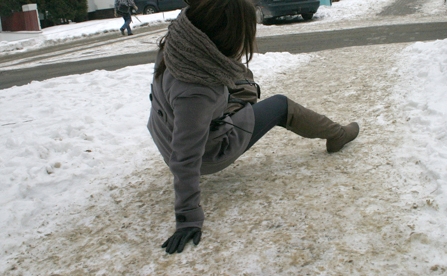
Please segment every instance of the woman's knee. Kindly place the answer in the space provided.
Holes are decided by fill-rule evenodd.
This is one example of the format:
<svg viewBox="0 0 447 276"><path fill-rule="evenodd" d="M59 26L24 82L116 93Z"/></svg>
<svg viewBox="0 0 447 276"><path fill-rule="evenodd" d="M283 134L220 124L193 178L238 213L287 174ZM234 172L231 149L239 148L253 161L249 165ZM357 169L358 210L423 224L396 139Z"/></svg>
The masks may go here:
<svg viewBox="0 0 447 276"><path fill-rule="evenodd" d="M288 107L288 98L285 96L281 94L277 94L271 97L275 103L276 108L279 110L282 115L280 120L277 125L280 126L285 127L287 121Z"/></svg>
<svg viewBox="0 0 447 276"><path fill-rule="evenodd" d="M288 99L285 95L279 94L277 94L270 97L273 98L275 102L279 102L281 106L287 106Z"/></svg>

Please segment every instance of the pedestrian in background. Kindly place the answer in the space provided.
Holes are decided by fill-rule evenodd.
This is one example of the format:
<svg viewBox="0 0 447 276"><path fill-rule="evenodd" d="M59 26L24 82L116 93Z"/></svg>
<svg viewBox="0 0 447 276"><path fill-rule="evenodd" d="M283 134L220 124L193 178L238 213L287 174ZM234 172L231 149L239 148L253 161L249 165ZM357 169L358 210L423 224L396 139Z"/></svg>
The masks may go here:
<svg viewBox="0 0 447 276"><path fill-rule="evenodd" d="M124 24L123 25L120 29L121 35L125 35L124 29L125 30L126 28L128 36L129 35L133 35L132 31L130 27L130 23L132 22L132 16L131 18L132 11L132 7L135 11L139 10L134 1L135 0L115 0L115 16L118 15L122 16L124 20Z"/></svg>

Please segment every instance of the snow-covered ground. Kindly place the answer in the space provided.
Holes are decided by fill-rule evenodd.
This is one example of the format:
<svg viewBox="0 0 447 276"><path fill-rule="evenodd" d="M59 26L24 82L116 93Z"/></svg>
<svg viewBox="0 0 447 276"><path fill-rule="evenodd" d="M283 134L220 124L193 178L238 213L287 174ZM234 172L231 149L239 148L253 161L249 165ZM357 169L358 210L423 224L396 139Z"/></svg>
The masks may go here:
<svg viewBox="0 0 447 276"><path fill-rule="evenodd" d="M0 249L0 274L6 275L354 275L447 275L447 65L447 39L437 41L354 47L307 54L271 53L256 56L250 66L262 88L263 98L280 92L302 104L343 123L355 120L362 126L359 138L337 154L326 154L323 140L304 139L282 129L275 129L225 171L202 178L202 202L206 215L202 242L196 247L189 244L182 254L167 255L160 246L174 230L172 176L160 157L146 128L150 105L148 97L154 64L128 67L112 72L100 70L85 74L61 77L0 90ZM331 7L321 7L312 22L273 26L259 26L259 36L295 32L348 28L370 24L391 24L445 20L447 10L442 0L419 0L419 14L379 20L376 14L393 0L342 0ZM43 30L42 38L0 43L0 50L8 54L116 30L122 24L119 18L54 27ZM149 16L140 16L141 21L156 24Z"/></svg>

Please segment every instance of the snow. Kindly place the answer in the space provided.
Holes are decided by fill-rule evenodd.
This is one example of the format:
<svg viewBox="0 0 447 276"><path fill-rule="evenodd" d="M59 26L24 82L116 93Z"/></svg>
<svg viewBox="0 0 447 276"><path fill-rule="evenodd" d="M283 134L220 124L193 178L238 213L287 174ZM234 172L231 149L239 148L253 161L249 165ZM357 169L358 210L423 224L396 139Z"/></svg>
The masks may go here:
<svg viewBox="0 0 447 276"><path fill-rule="evenodd" d="M281 93L341 123L357 120L361 126L360 137L337 154L326 154L323 140L303 139L282 129L275 129L225 171L202 178L202 202L206 215L202 242L196 247L189 244L182 254L168 256L160 246L174 230L172 177L154 145L146 128L150 105L148 97L154 64L127 67L113 72L98 70L86 74L66 76L0 90L0 226L0 270L2 275L211 275L337 275L341 274L362 275L445 275L447 268L447 88L447 40L436 41L355 47L324 51L310 54L270 53L256 55L250 66L262 88L262 98ZM322 6L312 22L259 27L259 36L297 32L347 28L376 24L396 24L414 22L445 21L446 7L442 1L426 0L417 14L379 21L376 14L392 0L342 0L331 7ZM107 19L44 29L38 38L0 43L0 51L7 55L114 31L121 26L121 19ZM176 12L138 17L143 23L158 24L176 16Z"/></svg>
<svg viewBox="0 0 447 276"><path fill-rule="evenodd" d="M1 52L6 53L13 51L27 51L41 48L39 47L48 46L73 40L81 39L111 32L116 32L119 27L124 23L120 16L119 18L86 21L81 23L71 23L66 25L44 28L40 36L31 35L33 38L17 40L13 38L13 34L8 32L4 32L4 36L8 35L9 41L6 39L0 42L0 48ZM133 22L134 27L138 27L145 26L149 24L153 25L162 23L168 20L173 19L178 15L179 10L173 11L148 15L139 15L133 19L134 23Z"/></svg>

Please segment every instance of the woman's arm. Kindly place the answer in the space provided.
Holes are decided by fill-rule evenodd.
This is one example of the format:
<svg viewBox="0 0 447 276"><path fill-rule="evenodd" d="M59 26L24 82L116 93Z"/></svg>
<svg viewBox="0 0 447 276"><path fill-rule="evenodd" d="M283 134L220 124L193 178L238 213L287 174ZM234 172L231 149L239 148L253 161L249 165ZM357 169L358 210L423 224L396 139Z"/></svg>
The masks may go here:
<svg viewBox="0 0 447 276"><path fill-rule="evenodd" d="M169 162L170 169L174 176L175 202L176 231L163 245L168 253L182 252L184 246L191 238L196 245L200 240L201 230L204 219L204 213L200 203L200 170L202 162L202 157L205 151L205 147L209 134L210 123L212 119L215 107L215 102L212 97L199 94L182 97L177 97L172 103L174 115L173 132L171 144L172 152Z"/></svg>

